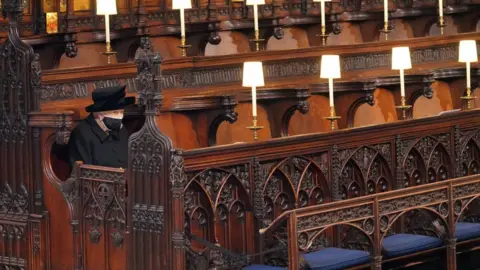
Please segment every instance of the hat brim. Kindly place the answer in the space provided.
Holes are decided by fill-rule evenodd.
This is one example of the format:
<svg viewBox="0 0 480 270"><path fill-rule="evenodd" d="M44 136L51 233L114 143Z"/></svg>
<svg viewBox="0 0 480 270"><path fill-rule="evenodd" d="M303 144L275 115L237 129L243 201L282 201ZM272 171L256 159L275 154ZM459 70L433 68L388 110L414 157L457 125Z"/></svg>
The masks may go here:
<svg viewBox="0 0 480 270"><path fill-rule="evenodd" d="M88 112L96 112L109 111L123 109L127 106L135 103L135 97L126 97L122 99L115 103L107 102L100 104L96 103L88 106L84 109Z"/></svg>

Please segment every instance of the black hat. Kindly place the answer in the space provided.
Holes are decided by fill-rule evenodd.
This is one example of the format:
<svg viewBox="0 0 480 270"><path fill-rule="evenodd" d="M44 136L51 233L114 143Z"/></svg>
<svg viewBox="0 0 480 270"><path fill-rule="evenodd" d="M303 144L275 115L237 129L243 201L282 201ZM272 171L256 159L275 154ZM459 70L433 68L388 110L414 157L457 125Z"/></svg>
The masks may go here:
<svg viewBox="0 0 480 270"><path fill-rule="evenodd" d="M87 112L98 112L116 110L122 109L126 106L135 103L135 97L126 97L125 86L111 86L113 87L99 88L94 90L92 94L92 99L94 104L87 106L86 109Z"/></svg>

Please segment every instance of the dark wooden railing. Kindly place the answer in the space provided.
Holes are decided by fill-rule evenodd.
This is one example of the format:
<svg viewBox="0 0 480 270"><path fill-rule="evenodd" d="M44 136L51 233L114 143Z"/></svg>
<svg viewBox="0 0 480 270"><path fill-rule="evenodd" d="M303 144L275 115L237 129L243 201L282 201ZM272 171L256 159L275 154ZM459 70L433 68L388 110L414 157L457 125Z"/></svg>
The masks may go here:
<svg viewBox="0 0 480 270"><path fill-rule="evenodd" d="M417 210L432 214L432 220L439 222L437 226L444 227L439 236L444 239L447 252L447 269L456 269L456 241L455 230L457 222L466 218L469 208L480 195L480 176L474 175L425 185L336 202L286 211L267 227L261 230L261 234L267 234L273 232L286 222L287 223L289 270L299 270L299 260L300 250L310 246L321 237L323 232L329 228L341 225L352 227L361 232L366 238L371 249L372 263L372 269L382 269L382 240L389 235L394 228L394 224L408 213Z"/></svg>

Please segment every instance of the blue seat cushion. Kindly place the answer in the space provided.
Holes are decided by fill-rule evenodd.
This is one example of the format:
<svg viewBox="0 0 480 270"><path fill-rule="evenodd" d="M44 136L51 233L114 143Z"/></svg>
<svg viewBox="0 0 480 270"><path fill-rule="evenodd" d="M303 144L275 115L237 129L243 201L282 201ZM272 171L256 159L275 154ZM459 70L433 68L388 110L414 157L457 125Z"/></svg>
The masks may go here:
<svg viewBox="0 0 480 270"><path fill-rule="evenodd" d="M247 267L242 268L244 269L242 270L285 270L288 268L284 267L280 267L264 265L251 265Z"/></svg>
<svg viewBox="0 0 480 270"><path fill-rule="evenodd" d="M326 248L314 252L303 254L304 259L308 264L311 270L329 270L344 269L350 267L367 263L370 261L370 256L369 252L357 250L353 250L336 248Z"/></svg>
<svg viewBox="0 0 480 270"><path fill-rule="evenodd" d="M460 222L456 224L456 235L457 241L463 241L475 238L480 237L480 223L474 223Z"/></svg>
<svg viewBox="0 0 480 270"><path fill-rule="evenodd" d="M384 253L387 257L396 257L400 256L414 253L438 247L442 245L443 241L439 238L421 235L405 234L395 234L384 239L382 244Z"/></svg>

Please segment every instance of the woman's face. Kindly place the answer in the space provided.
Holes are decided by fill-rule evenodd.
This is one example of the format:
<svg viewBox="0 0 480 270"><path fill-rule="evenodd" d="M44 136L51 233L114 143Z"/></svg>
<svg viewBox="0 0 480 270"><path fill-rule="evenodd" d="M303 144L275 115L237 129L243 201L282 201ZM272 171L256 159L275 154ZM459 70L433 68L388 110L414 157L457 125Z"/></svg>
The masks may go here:
<svg viewBox="0 0 480 270"><path fill-rule="evenodd" d="M121 110L116 110L100 112L96 113L96 117L100 120L101 120L105 117L117 119L123 119L124 114L124 110L123 109Z"/></svg>

